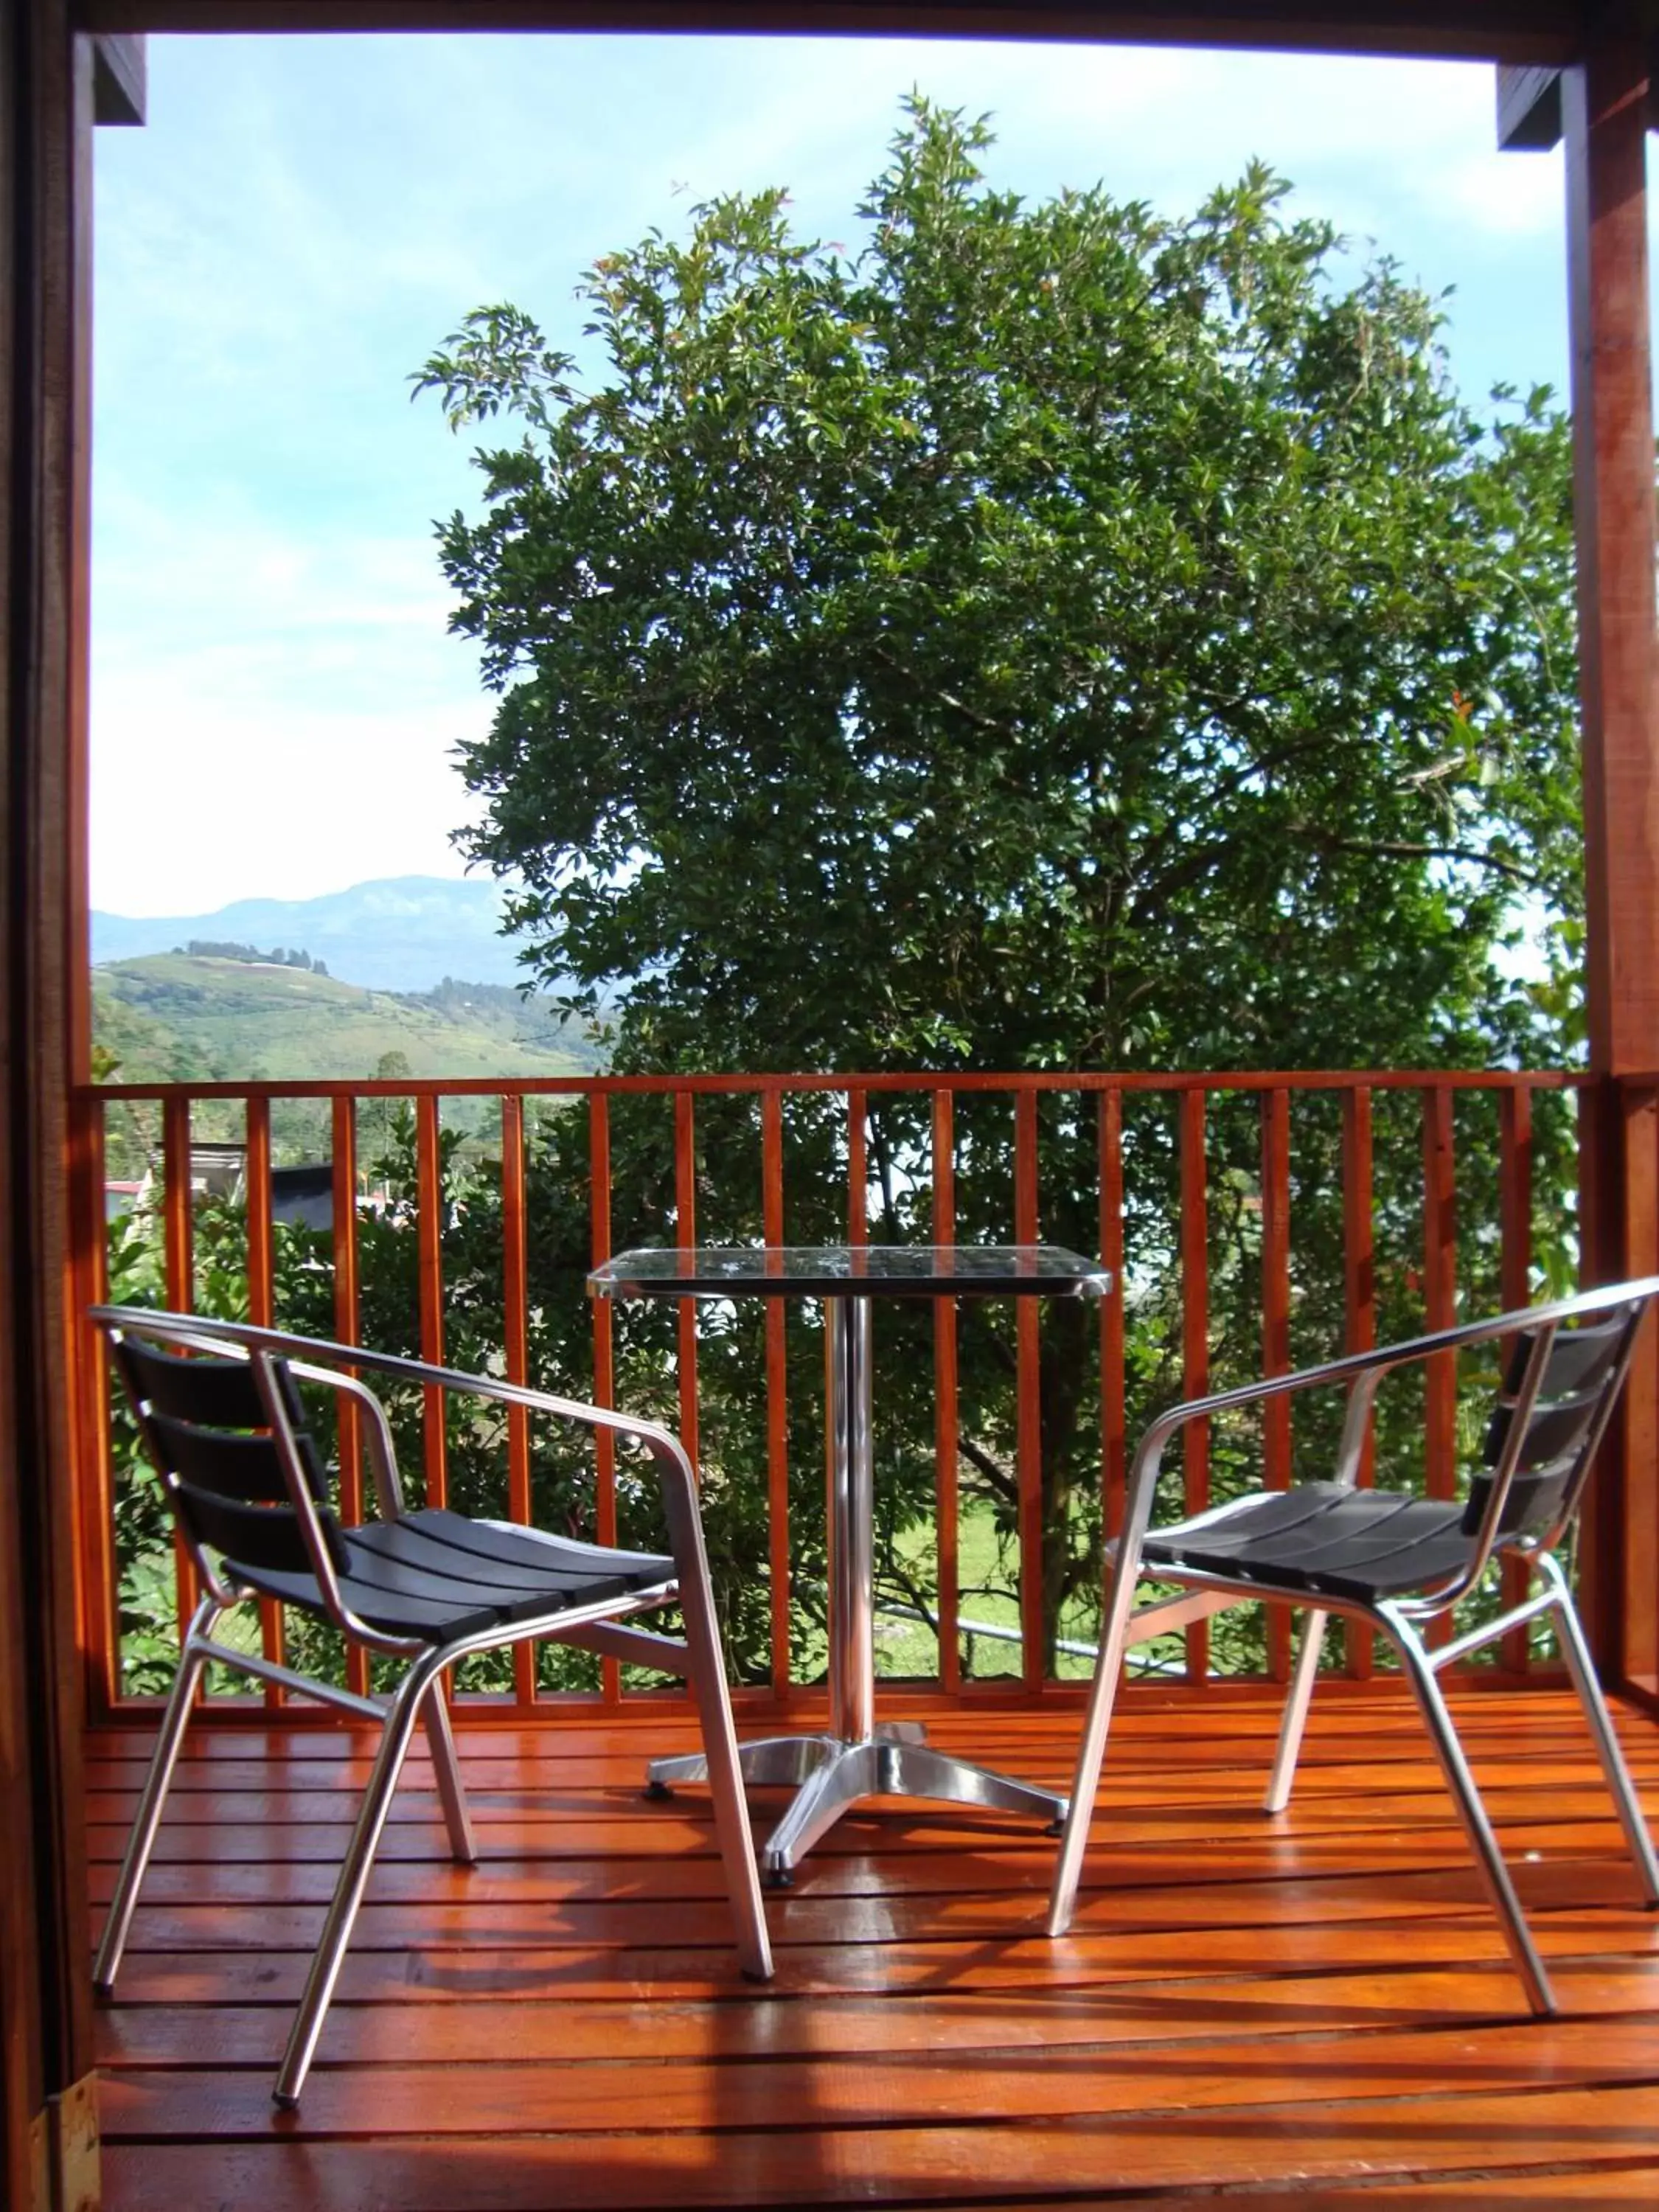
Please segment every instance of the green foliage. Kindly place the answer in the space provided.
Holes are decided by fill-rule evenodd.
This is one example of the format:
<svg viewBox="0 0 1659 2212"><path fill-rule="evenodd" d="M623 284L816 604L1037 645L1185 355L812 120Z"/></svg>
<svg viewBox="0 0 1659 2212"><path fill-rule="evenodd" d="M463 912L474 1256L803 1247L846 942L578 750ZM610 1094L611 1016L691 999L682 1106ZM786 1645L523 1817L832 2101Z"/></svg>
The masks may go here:
<svg viewBox="0 0 1659 2212"><path fill-rule="evenodd" d="M1455 399L1437 347L1435 312L1382 261L1343 285L1328 227L1282 215L1283 185L1259 168L1179 222L1092 191L1030 208L982 182L986 131L916 102L864 210L870 242L850 264L791 238L781 191L709 204L683 245L659 234L595 264L582 289L611 374L586 393L517 309L480 310L422 372L458 423L516 415L520 441L480 453L488 511L442 532L442 560L501 702L491 732L461 751L487 809L471 851L525 879L513 913L580 997L625 984L622 1064L714 1067L1401 1065L1553 1047L1550 1020L1491 968L1523 891L1576 911L1568 458L1564 426L1540 392L1483 427Z"/></svg>
<svg viewBox="0 0 1659 2212"><path fill-rule="evenodd" d="M783 191L724 198L593 265L580 287L606 369L590 389L517 307L479 309L416 377L458 428L514 422L518 437L479 451L485 509L441 529L441 559L499 707L461 759L484 810L469 850L520 881L512 917L577 1006L614 994L620 1070L1375 1068L1552 1063L1578 1047L1579 866L1568 434L1547 392L1498 393L1488 421L1458 401L1440 350L1438 310L1382 258L1356 272L1328 225L1286 215L1284 184L1258 166L1183 219L1086 191L1029 205L984 181L988 129L915 100L863 210L864 245L851 258L792 237ZM1043 1318L1044 1603L1050 1638L1090 1608L1099 1562L1097 1347L1085 1316L1056 1308ZM1168 1103L1145 1100L1126 1116L1131 1427L1179 1390L1178 1144ZM1231 1098L1209 1115L1211 1371L1218 1384L1260 1367L1260 1130L1251 1101ZM880 1404L888 1573L926 1611L932 1410L925 1316L884 1315ZM1298 1101L1291 1150L1295 1355L1340 1348L1342 1231L1338 1115ZM1009 1559L1016 1523L1010 1316L963 1310L963 1464ZM1375 1194L1380 1329L1420 1325L1421 1139L1411 1095L1379 1102ZM739 1311L704 1353L720 1388L734 1533L759 1559L763 1452L757 1325ZM1057 1093L1039 1133L1044 1235L1090 1249L1098 1238L1096 1127L1084 1100ZM925 1239L933 1202L923 1110L883 1097L871 1115L872 1235ZM1479 1099L1459 1109L1460 1293L1473 1310L1497 1299L1496 1109ZM1009 1236L1012 1116L993 1099L958 1115L957 1233ZM846 1142L825 1114L801 1111L787 1159L792 1241L843 1233ZM753 1129L738 1109L700 1116L700 1172L720 1209L702 1236L759 1236ZM1552 1280L1572 1267L1571 1110L1540 1103L1534 1252ZM1418 1480L1421 1409L1407 1389L1382 1413L1382 1468ZM617 1185L671 1209L661 1130L619 1157ZM1211 1440L1215 1494L1256 1479L1260 1440L1225 1426ZM795 1464L812 1468L811 1361L790 1376ZM1546 949L1547 979L1524 987L1500 957L1528 933ZM803 1498L791 1533L808 1584L822 1528ZM1298 1446L1316 1465L1333 1415L1298 1413Z"/></svg>

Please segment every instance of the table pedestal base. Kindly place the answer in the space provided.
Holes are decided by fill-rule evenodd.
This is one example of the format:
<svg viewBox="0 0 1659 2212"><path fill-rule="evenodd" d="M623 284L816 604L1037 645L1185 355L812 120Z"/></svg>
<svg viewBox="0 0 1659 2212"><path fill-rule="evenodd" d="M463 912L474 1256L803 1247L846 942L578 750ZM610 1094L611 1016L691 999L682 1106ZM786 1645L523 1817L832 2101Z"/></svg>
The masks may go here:
<svg viewBox="0 0 1659 2212"><path fill-rule="evenodd" d="M1037 1819L1054 1827L1064 1820L1069 1801L1062 1796L951 1757L926 1745L921 1723L878 1723L869 1738L849 1741L832 1735L779 1736L739 1744L739 1760L744 1781L752 1786L793 1786L798 1793L762 1850L761 1865L765 1880L787 1887L800 1858L854 1802L882 1797L938 1800ZM706 1762L699 1753L653 1760L647 1770L649 1787L664 1794L675 1784L706 1779Z"/></svg>

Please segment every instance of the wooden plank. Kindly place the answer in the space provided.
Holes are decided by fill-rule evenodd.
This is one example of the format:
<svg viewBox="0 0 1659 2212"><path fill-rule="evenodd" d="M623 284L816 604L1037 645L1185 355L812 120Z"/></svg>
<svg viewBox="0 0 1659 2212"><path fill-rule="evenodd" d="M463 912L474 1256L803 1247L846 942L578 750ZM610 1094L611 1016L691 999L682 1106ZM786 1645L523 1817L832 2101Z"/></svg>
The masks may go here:
<svg viewBox="0 0 1659 2212"><path fill-rule="evenodd" d="M440 1098L428 1092L416 1101L416 1220L418 1324L421 1358L434 1366L444 1364L442 1234L443 1213ZM447 1408L445 1393L434 1385L422 1388L423 1413L422 1429L426 1504L437 1509L447 1504Z"/></svg>
<svg viewBox="0 0 1659 2212"><path fill-rule="evenodd" d="M1261 1094L1261 1230L1262 1374L1267 1377L1290 1372L1290 1096L1287 1089L1277 1088ZM1287 1396L1268 1401L1262 1409L1262 1437L1265 1480L1269 1489L1287 1489L1291 1477L1291 1402ZM1289 1677L1291 1644L1291 1611L1280 1603L1266 1607L1268 1674L1280 1682Z"/></svg>
<svg viewBox="0 0 1659 2212"><path fill-rule="evenodd" d="M1206 7L1165 8L1148 0L1113 7L1081 0L82 0L76 15L84 27L109 32L522 31L683 33L691 31L991 38L1255 48L1565 65L1578 53L1583 24L1567 0L1468 0L1436 9L1419 0L1370 0L1360 9L1330 0L1218 0Z"/></svg>
<svg viewBox="0 0 1659 2212"><path fill-rule="evenodd" d="M1016 1352L1016 1461L1019 1548L1018 1581L1022 1682L1029 1695L1040 1693L1045 1679L1047 1600L1038 1300L1027 1297L1015 1301ZM1015 1096L1014 1233L1016 1244L1036 1244L1039 1240L1037 1094L1024 1087Z"/></svg>
<svg viewBox="0 0 1659 2212"><path fill-rule="evenodd" d="M1455 1191L1452 1095L1443 1085L1426 1085L1422 1096L1425 1326L1429 1332L1452 1328L1456 1319ZM1427 1495L1445 1500L1456 1493L1455 1429L1457 1372L1455 1354L1437 1354L1425 1363L1425 1476ZM1444 1633L1444 1620L1431 1626Z"/></svg>
<svg viewBox="0 0 1659 2212"><path fill-rule="evenodd" d="M787 1699L791 1683L790 1621L791 1575L788 1458L788 1405L785 1301L771 1297L763 1301L766 1364L768 1537L770 1663L774 1695ZM779 1248L786 1243L785 1228L781 1095L771 1091L762 1100L763 1234L766 1244Z"/></svg>
<svg viewBox="0 0 1659 2212"><path fill-rule="evenodd" d="M1659 761L1655 755L1656 529L1645 165L1650 68L1647 41L1635 25L1613 21L1587 39L1582 64L1561 80L1568 211L1568 257L1585 854L1586 985L1590 1067L1615 1078L1659 1069ZM1631 1525L1652 1487L1652 1406L1659 1382L1650 1326L1599 1468L1589 1531L1591 1620L1601 1663L1612 1674L1659 1692L1659 1567L1650 1524ZM1651 1237L1650 1191L1626 1185L1627 1169L1648 1176L1648 1159L1620 1157L1619 1111L1610 1100L1587 1119L1590 1139L1602 1156L1586 1175L1596 1211L1585 1223L1585 1243L1601 1280L1630 1267Z"/></svg>
<svg viewBox="0 0 1659 2212"><path fill-rule="evenodd" d="M361 1342L361 1294L356 1218L357 1167L356 1115L352 1097L336 1097L331 1107L331 1234L334 1296L334 1332L337 1341L351 1346ZM337 1401L337 1459L341 1515L349 1524L362 1520L365 1512L361 1420L357 1406L347 1397ZM359 1645L348 1645L344 1672L348 1686L360 1695L367 1692L369 1679L368 1654Z"/></svg>
<svg viewBox="0 0 1659 2212"><path fill-rule="evenodd" d="M674 1091L676 1243L683 1249L696 1247L696 1157L694 1098L692 1091L681 1087ZM695 1468L699 1461L699 1407L697 1382L696 1300L690 1297L678 1301L677 1334L680 1437Z"/></svg>
<svg viewBox="0 0 1659 2212"><path fill-rule="evenodd" d="M501 1101L503 1301L503 1352L507 1380L520 1385L529 1384L529 1307L524 1108L523 1097L507 1094ZM529 1416L525 1407L508 1407L507 1417L508 1518L526 1525L532 1519ZM520 1644L513 1651L514 1702L528 1710L535 1702L535 1656L533 1645Z"/></svg>
<svg viewBox="0 0 1659 2212"><path fill-rule="evenodd" d="M1500 1298L1505 1310L1518 1310L1531 1302L1533 1145L1531 1095L1525 1085L1518 1082L1514 1089L1499 1096L1499 1171ZM1500 1568L1503 1600L1506 1605L1518 1605L1527 1595L1532 1577L1524 1561L1506 1555ZM1525 1625L1507 1633L1499 1645L1501 1662L1510 1672L1524 1675L1529 1665L1529 1636Z"/></svg>
<svg viewBox="0 0 1659 2212"><path fill-rule="evenodd" d="M0 714L0 911L4 911L6 957L0 967L0 1859L7 1869L0 1917L0 2194L21 2204L41 2195L43 2154L57 2110L46 2100L73 2093L91 2064L91 2000L86 1960L81 1763L86 1687L76 1555L76 1449L84 1437L71 1418L81 1337L75 1240L102 1240L102 1188L72 1214L64 1170L72 1137L69 1085L89 1073L85 824L90 514L91 65L62 0L0 14L0 253L6 276L0 312L0 600L5 708Z"/></svg>
<svg viewBox="0 0 1659 2212"><path fill-rule="evenodd" d="M1122 1146L1122 1093L1113 1090L1101 1093L1098 1125L1099 1243L1102 1262L1112 1275L1112 1290L1100 1303L1103 1528L1109 1540L1121 1532L1127 1475L1126 1351L1126 1270Z"/></svg>
<svg viewBox="0 0 1659 2212"><path fill-rule="evenodd" d="M1183 2050L1195 2069L1209 2039L1245 2034L1252 2042L1370 2033L1360 2062L1382 2071L1403 2060L1398 2031L1428 2030L1447 2039L1462 2030L1465 2065L1491 2062L1494 2045L1467 2031L1495 2028L1498 2051L1531 2032L1518 2023L1497 2024L1512 1996L1498 1964L1322 1975L1232 1976L1122 1984L1115 2002L1102 2003L1098 1991L1051 1985L1034 1956L1023 1987L994 1984L995 2005L953 2003L923 1988L902 1993L796 1990L744 2003L700 2000L645 2004L624 1996L604 2005L499 2004L493 1996L443 2004L378 2003L350 2023L352 2065L611 2063L615 2065L830 2059L933 2051L1000 2052L1017 2064L1031 2050L1082 2055L1129 2045L1153 2046L1160 2072ZM99 2014L99 2063L137 2075L149 2069L274 2069L289 2026L283 2004L115 2006ZM1598 2024L1649 2039L1659 2029L1659 1959L1611 1966L1566 1960L1559 1970L1566 2011L1540 2039L1568 2069ZM451 2128L471 2117L458 2106Z"/></svg>
<svg viewBox="0 0 1659 2212"><path fill-rule="evenodd" d="M991 1943L970 1937L903 1936L878 1946L805 1942L779 1948L769 2003L817 1996L848 2002L867 1994L896 2004L920 1996L937 2003L1085 1991L1110 1993L1115 2008L1141 2010L1152 1983L1170 2009L1213 1984L1270 1976L1285 1986L1287 2003L1330 1994L1340 2007L1345 1982L1370 1985L1373 2017L1391 2018L1401 1996L1407 2014L1431 1989L1442 1994L1449 2029L1513 2014L1498 1992L1513 1970L1490 1913L1474 1908L1465 1914L1358 1923L1313 1919L1264 1930L1247 1919L1195 1934L1182 1925L1072 1933L1060 1948L1035 1929ZM729 1947L667 1944L647 1952L603 1942L526 1954L520 1948L469 1945L464 1953L351 1949L341 1968L340 2001L353 2006L488 2007L581 2006L755 2005L755 1992L731 1971ZM138 2062L146 2015L153 2007L270 2008L280 2020L299 2000L310 1960L305 1950L203 1949L134 1953L124 1969L119 2002L102 2020L101 2034ZM1590 2010L1599 1978L1651 1971L1659 1951L1651 1917L1634 1909L1537 1915L1534 1939L1567 1993L1583 1990Z"/></svg>
<svg viewBox="0 0 1659 2212"><path fill-rule="evenodd" d="M1345 1352L1352 1352L1373 1349L1376 1339L1372 1092L1369 1085L1355 1083L1342 1096L1342 1178L1344 1222ZM1343 1626L1346 1669L1352 1680L1369 1680L1374 1669L1374 1634L1364 1623L1347 1620ZM1375 1431L1368 1431L1358 1474L1360 1486L1371 1486L1375 1477Z"/></svg>
<svg viewBox="0 0 1659 2212"><path fill-rule="evenodd" d="M956 1301L949 1297L933 1302L934 1385L935 1522L938 1553L938 1652L941 1686L952 1695L961 1687L959 1529L958 1384ZM943 1085L933 1093L932 1107L932 1234L936 1245L951 1246L955 1241L954 1119L952 1091Z"/></svg>
<svg viewBox="0 0 1659 2212"><path fill-rule="evenodd" d="M252 1097L247 1103L246 1118L245 1191L248 1320L256 1327L274 1327L275 1243L271 1200L271 1149L270 1102ZM270 1599L259 1601L262 1653L269 1660L281 1665L286 1657L283 1608ZM287 1694L281 1683L265 1683L260 1692L266 1706L281 1708Z"/></svg>
<svg viewBox="0 0 1659 2212"><path fill-rule="evenodd" d="M187 1314L194 1310L193 1215L191 1166L191 1099L182 1090L168 1099L163 1109L162 1145L162 1179L163 1272L165 1304L171 1311ZM173 1531L176 1638L182 1649L188 1624L201 1598L198 1578L181 1529L175 1518Z"/></svg>
<svg viewBox="0 0 1659 2212"><path fill-rule="evenodd" d="M88 1711L100 1718L112 1711L120 1692L120 1662L114 1516L114 1474L108 1413L112 1386L106 1339L84 1320L78 1328L79 1357L74 1364L72 1494L77 1508L76 1562ZM81 1129L70 1160L70 1195L76 1207L69 1295L74 1314L109 1301L108 1249L104 1201L106 1168L104 1107L95 1097L83 1097L70 1109Z"/></svg>
<svg viewBox="0 0 1659 2212"><path fill-rule="evenodd" d="M1031 2045L944 2041L950 2063L939 2063L921 2033L913 2043L845 2047L833 2033L798 2058L755 2057L713 2078L707 2055L654 2061L647 2112L651 2136L767 2128L782 2113L811 2109L814 2127L862 2130L953 2122L994 2112L996 2126L1112 2114L1142 2122L1209 2111L1225 2117L1231 2130L1273 2108L1302 2111L1316 2128L1321 2104L1340 2100L1359 2130L1365 2103L1431 2088L1449 2097L1638 2083L1650 2091L1650 2119L1659 2118L1659 2021L1648 2019L1490 2025L1479 2038L1455 2037L1435 2027L1299 2038L1287 2051L1277 2037L1182 2039L1171 2046L1142 2041L1126 2052L1089 2036L1069 2039L1070 2008L1061 2004L1038 2048L1049 2063L1020 2063ZM444 2098L433 2061L390 2065L377 2079L374 2123L376 2142L496 2132L574 2136L637 2129L642 2117L638 2080L608 2060L565 2059L556 2065L503 2055L471 2075L465 2100ZM265 2134L269 2127L269 2082L249 2072L205 2069L125 2071L102 2085L101 2120L111 2140L159 2141ZM351 2073L323 2068L308 2088L301 2123L305 2134L324 2138L360 2130L362 2082Z"/></svg>
<svg viewBox="0 0 1659 2212"><path fill-rule="evenodd" d="M594 1091L588 1099L590 1174L590 1266L599 1267L612 1255L611 1138L608 1095ZM590 1298L593 1351L593 1401L605 1408L614 1407L614 1306L611 1298ZM603 1430L595 1437L597 1481L596 1539L611 1546L618 1540L615 1437ZM608 1656L601 1661L601 1700L614 1709L621 1696L620 1662Z"/></svg>
<svg viewBox="0 0 1659 2212"><path fill-rule="evenodd" d="M847 1093L848 1192L848 1242L854 1246L863 1246L868 1239L867 1148L868 1123L868 1099L866 1089L856 1086Z"/></svg>
<svg viewBox="0 0 1659 2212"><path fill-rule="evenodd" d="M109 2150L110 2212L176 2212L179 2203L203 2201L207 2172L215 2202L255 2202L270 2211L360 2212L362 2205L444 2205L447 2212L500 2207L866 2203L883 2198L961 2204L1027 2188L1035 2174L1048 2196L1094 2187L1212 2189L1272 2181L1291 2170L1302 2182L1466 2171L1474 2146L1481 2171L1543 2170L1568 2157L1583 2165L1626 2166L1650 2154L1657 2104L1648 2083L1600 2088L1568 2087L1533 2094L1520 2129L1513 2094L1418 2094L1385 2104L1379 2113L1343 2100L1325 2107L1268 2106L1199 2127L1181 2114L1111 2113L1001 2128L952 2120L928 2126L776 2129L720 2133L716 2157L704 2133L543 2137L515 2136L507 2156L499 2134L398 2143L296 2139L272 2143L270 2114L262 2113L256 2139L216 2144L210 2166L197 2148L145 2143Z"/></svg>
<svg viewBox="0 0 1659 2212"><path fill-rule="evenodd" d="M1205 1155L1205 1096L1200 1091L1184 1092L1180 1103L1180 1259L1182 1330L1182 1394L1184 1400L1206 1395L1209 1387L1206 1167ZM1183 1510L1189 1516L1209 1505L1209 1424L1204 1420L1190 1423L1182 1431ZM1189 1681L1203 1681L1208 1675L1208 1622L1201 1620L1185 1630L1186 1669Z"/></svg>

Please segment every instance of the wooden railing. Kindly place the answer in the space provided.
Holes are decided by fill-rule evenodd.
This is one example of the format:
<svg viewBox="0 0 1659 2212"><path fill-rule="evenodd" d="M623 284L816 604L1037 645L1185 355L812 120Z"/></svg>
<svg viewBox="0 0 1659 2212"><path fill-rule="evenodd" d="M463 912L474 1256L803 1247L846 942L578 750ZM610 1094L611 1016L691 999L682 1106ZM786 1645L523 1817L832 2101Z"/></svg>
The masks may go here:
<svg viewBox="0 0 1659 2212"><path fill-rule="evenodd" d="M413 1106L413 1201L402 1223L416 1246L414 1350L433 1360L447 1352L442 1114L448 1101L495 1102L485 1151L498 1163L501 1231L496 1355L509 1379L555 1380L531 1374L532 1229L527 1207L527 1116L557 1112L584 1134L590 1195L586 1264L609 1257L619 1217L641 1243L726 1242L736 1219L745 1239L805 1242L796 1224L798 1192L787 1176L790 1116L811 1116L820 1140L812 1192L822 1209L826 1158L841 1196L835 1232L854 1242L888 1234L895 1207L915 1239L1087 1242L1128 1291L1099 1308L1090 1418L1104 1527L1114 1527L1140 1398L1198 1395L1218 1381L1218 1360L1267 1373L1377 1341L1379 1324L1448 1325L1463 1293L1492 1306L1524 1304L1535 1280L1536 1120L1548 1119L1550 1221L1568 1204L1576 1076L1564 1073L1394 1073L785 1076L113 1085L82 1089L74 1098L74 1280L81 1310L109 1294L104 1192L107 1121L113 1109L160 1121L153 1176L162 1303L191 1310L199 1298L191 1174L192 1127L206 1115L238 1118L246 1140L245 1309L254 1322L278 1323L271 1120L294 1100L323 1102L331 1171L331 1333L362 1343L361 1109L394 1099ZM933 1316L935 1692L1030 1701L1072 1694L1044 1667L1043 1516L1042 1359L1049 1317L1027 1300L1006 1322L1012 1399L1010 1478L1018 1570L1018 1677L968 1680L962 1599L963 1460L959 1315L939 1300ZM93 1331L83 1328L76 1362L82 1620L95 1705L110 1711L124 1704L116 1507L107 1379ZM769 1617L768 1680L744 1692L756 1704L811 1698L793 1662L787 1342L798 1318L768 1300L761 1346ZM613 1127L631 1100L656 1100L665 1187L653 1216L613 1178ZM1447 1495L1455 1477L1455 1376L1430 1375L1421 1414L1420 1479L1430 1495ZM712 1188L701 1148L703 1120L725 1114L738 1114L754 1139L743 1191ZM674 1406L694 1456L702 1443L697 1313L688 1300L677 1318ZM617 1388L617 1316L600 1301L591 1308L589 1372L556 1377L559 1386L608 1403ZM532 1517L531 1444L520 1417L507 1434L504 1511ZM1128 1307L1167 1316L1156 1376L1133 1381ZM1060 1131L1074 1168L1086 1139L1092 1181L1080 1202L1073 1170L1061 1221L1043 1171ZM1291 1479L1291 1408L1280 1402L1258 1443L1269 1483ZM449 1494L445 1429L428 1408L422 1453L428 1501ZM617 1535L617 1469L601 1445L592 1527L602 1541ZM1210 1439L1199 1436L1181 1471L1188 1510L1211 1502ZM344 1512L361 1510L361 1475L349 1429L340 1436ZM523 1652L506 1710L550 1706ZM1185 1673L1200 1680L1213 1671L1206 1623L1186 1632ZM1265 1644L1267 1671L1282 1675L1289 1658L1288 1622L1273 1620ZM1571 1261L1571 1228L1547 1237L1557 1274ZM1345 1664L1360 1675L1372 1664L1363 1638L1350 1638ZM1530 1665L1523 1636L1501 1655L1511 1674ZM614 1662L605 1662L600 1698L623 1696ZM1005 1185L988 1215L989 1162ZM282 1621L267 1614L266 1644L280 1649Z"/></svg>

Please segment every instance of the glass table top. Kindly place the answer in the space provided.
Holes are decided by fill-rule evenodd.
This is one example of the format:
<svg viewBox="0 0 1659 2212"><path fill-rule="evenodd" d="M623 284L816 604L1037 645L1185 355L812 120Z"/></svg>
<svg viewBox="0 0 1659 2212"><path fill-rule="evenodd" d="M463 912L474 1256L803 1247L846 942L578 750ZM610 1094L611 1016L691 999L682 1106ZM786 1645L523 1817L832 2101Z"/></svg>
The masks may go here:
<svg viewBox="0 0 1659 2212"><path fill-rule="evenodd" d="M633 1249L617 1255L591 1272L586 1286L595 1297L890 1296L1030 1295L1103 1297L1113 1287L1111 1273L1099 1263L1062 1248L1042 1245L1008 1246L842 1245L784 1248L723 1247Z"/></svg>

